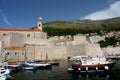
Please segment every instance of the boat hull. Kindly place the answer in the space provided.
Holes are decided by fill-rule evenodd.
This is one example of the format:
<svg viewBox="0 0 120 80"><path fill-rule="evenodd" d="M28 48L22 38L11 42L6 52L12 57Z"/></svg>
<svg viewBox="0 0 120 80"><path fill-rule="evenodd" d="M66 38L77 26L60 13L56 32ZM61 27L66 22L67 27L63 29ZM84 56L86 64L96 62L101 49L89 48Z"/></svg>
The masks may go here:
<svg viewBox="0 0 120 80"><path fill-rule="evenodd" d="M27 67L22 67L22 69L27 70L33 70L37 68L33 67L29 67L31 66Z"/></svg>
<svg viewBox="0 0 120 80"><path fill-rule="evenodd" d="M92 72L100 72L107 71L111 69L112 69L112 68L115 64L115 62L109 62L111 63L101 64L96 64L88 65L74 64L71 65L71 68L68 68L68 71L73 72L78 72L83 73L83 72L87 73Z"/></svg>
<svg viewBox="0 0 120 80"><path fill-rule="evenodd" d="M35 66L39 69L47 69L51 68L51 64L46 64L48 63L42 64L43 63L39 64L34 64L34 66Z"/></svg>

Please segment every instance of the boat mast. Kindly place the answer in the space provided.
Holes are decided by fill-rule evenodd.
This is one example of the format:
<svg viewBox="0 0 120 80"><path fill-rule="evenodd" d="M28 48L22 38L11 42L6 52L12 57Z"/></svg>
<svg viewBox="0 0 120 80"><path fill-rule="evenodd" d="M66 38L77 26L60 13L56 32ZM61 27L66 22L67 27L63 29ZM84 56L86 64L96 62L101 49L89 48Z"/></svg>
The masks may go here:
<svg viewBox="0 0 120 80"><path fill-rule="evenodd" d="M46 61L48 61L48 56L46 51Z"/></svg>
<svg viewBox="0 0 120 80"><path fill-rule="evenodd" d="M34 45L34 60L35 58L35 43Z"/></svg>

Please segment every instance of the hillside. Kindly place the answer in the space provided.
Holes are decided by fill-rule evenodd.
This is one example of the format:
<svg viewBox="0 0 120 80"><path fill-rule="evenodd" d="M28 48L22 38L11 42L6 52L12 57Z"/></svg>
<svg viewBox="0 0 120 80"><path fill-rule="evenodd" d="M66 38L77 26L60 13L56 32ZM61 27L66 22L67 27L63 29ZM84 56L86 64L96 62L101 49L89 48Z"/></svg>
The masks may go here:
<svg viewBox="0 0 120 80"><path fill-rule="evenodd" d="M116 17L118 18L114 18L103 20L65 20L48 22L43 24L43 27L44 31L48 32L48 34L53 35L53 34L57 34L58 33L60 35L68 35L64 33L73 34L74 36L74 34L81 33L86 33L95 32L99 33L101 30L106 31L113 31L120 30L120 17ZM74 29L74 33L73 33L73 29Z"/></svg>
<svg viewBox="0 0 120 80"><path fill-rule="evenodd" d="M115 18L104 20L70 20L58 21L48 22L43 25L44 27L48 27L61 28L79 28L83 29L96 28L104 29L104 28L112 26L115 27L120 27L120 17L116 18Z"/></svg>

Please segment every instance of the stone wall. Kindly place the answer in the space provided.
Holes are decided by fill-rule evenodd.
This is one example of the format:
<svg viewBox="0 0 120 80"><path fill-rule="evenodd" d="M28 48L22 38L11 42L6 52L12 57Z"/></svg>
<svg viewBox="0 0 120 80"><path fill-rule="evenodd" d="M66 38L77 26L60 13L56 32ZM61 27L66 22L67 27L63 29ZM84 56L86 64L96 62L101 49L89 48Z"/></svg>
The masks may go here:
<svg viewBox="0 0 120 80"><path fill-rule="evenodd" d="M102 56L104 56L103 52L99 45L100 44L86 44L86 55L93 57Z"/></svg>
<svg viewBox="0 0 120 80"><path fill-rule="evenodd" d="M49 40L45 39L41 39L37 38L36 39L32 38L34 39L27 39L25 40L25 44L30 45L32 44L37 45L49 45Z"/></svg>
<svg viewBox="0 0 120 80"><path fill-rule="evenodd" d="M21 61L25 61L26 57L24 56L26 55L25 50L7 50L3 53L4 57L3 55L3 61L12 62Z"/></svg>
<svg viewBox="0 0 120 80"><path fill-rule="evenodd" d="M86 49L85 44L79 44L81 45L77 45L65 46L48 46L34 45L27 45L26 48L26 54L28 61L29 59L33 59L48 60L67 60L68 57L71 57L81 55L86 55Z"/></svg>
<svg viewBox="0 0 120 80"><path fill-rule="evenodd" d="M35 45L37 46L32 45L28 45L27 47L26 45L26 54L28 61L30 59L34 59L47 60L62 60L66 59L67 54L65 53L67 53L67 49L66 46L43 46Z"/></svg>
<svg viewBox="0 0 120 80"><path fill-rule="evenodd" d="M11 33L10 36L10 42L9 46L24 46L24 38L22 34L16 33Z"/></svg>
<svg viewBox="0 0 120 80"><path fill-rule="evenodd" d="M84 35L78 34L80 35L75 35L73 40L71 41L63 41L57 42L56 39L58 38L47 39L47 33L42 32L26 31L2 31L2 32L0 31L1 32L0 35L1 36L0 40L4 40L5 44L6 45L18 47L22 47L20 46L27 48L23 51L24 50L7 50L7 54L9 51L9 56L7 56L8 61L9 60L12 58L14 58L16 60L18 59L18 55L20 59L23 60L28 59L26 60L32 59L49 60L65 60L69 57L71 57L81 55L88 55L93 56L102 55L102 52L100 46L95 44L89 44L86 40L86 36ZM60 37L60 39L64 39L64 37ZM20 55L23 54L24 51L25 55ZM16 54L20 53L19 54L19 55Z"/></svg>
<svg viewBox="0 0 120 80"><path fill-rule="evenodd" d="M105 40L105 36L100 37L102 36L90 36L89 39L92 44L96 43L102 40Z"/></svg>
<svg viewBox="0 0 120 80"><path fill-rule="evenodd" d="M85 46L87 45L83 44L78 44L80 45L73 45L67 46L67 57L71 57L81 55L86 55L86 47Z"/></svg>
<svg viewBox="0 0 120 80"><path fill-rule="evenodd" d="M102 48L102 50L104 54L109 54L111 55L114 54L112 55L116 54L120 55L120 46L116 47L108 46L110 47Z"/></svg>
<svg viewBox="0 0 120 80"><path fill-rule="evenodd" d="M77 34L79 35L76 35L75 34L73 43L74 45L86 43L86 36L81 34Z"/></svg>
<svg viewBox="0 0 120 80"><path fill-rule="evenodd" d="M31 43L36 44L34 43L38 44L41 44L43 41L43 45L46 41L45 39L47 39L47 33L41 32L35 31L37 32L31 31L0 31L0 41L4 41L4 45L7 46L5 45L10 46L24 46L26 44L33 44ZM42 42L39 41L43 40L42 41Z"/></svg>

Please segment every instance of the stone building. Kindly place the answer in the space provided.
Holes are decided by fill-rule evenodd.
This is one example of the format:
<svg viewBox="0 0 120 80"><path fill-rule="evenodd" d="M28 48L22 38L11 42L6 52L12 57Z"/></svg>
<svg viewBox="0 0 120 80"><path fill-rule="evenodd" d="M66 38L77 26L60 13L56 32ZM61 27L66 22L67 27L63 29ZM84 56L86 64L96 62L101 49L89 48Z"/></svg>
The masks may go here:
<svg viewBox="0 0 120 80"><path fill-rule="evenodd" d="M101 55L102 53L102 52L99 46L96 46L96 44L92 44L92 46L87 42L86 37L85 35L79 34L74 36L73 38L69 36L63 37L65 36L56 37L47 39L47 33L43 32L42 27L42 20L41 16L38 20L37 26L38 27L29 29L21 28L0 28L0 41L3 41L4 45L3 56L4 61L12 62L15 61L23 61L32 59L49 60L65 60L69 57L71 57L79 55L85 55L96 56L97 53L94 52L96 48ZM91 54L91 53L95 53L96 54Z"/></svg>
<svg viewBox="0 0 120 80"><path fill-rule="evenodd" d="M4 44L4 54L5 54L4 56L7 61L9 60L10 62L10 60L15 61L13 60L17 61L15 60L19 58L17 57L21 58L18 60L22 61L20 60L25 60L26 58L26 45L42 45L46 44L47 34L48 33L43 32L42 29L42 19L41 16L38 20L38 26L35 28L30 29L22 28L0 28L0 42L1 40ZM19 56L22 55L24 56Z"/></svg>

